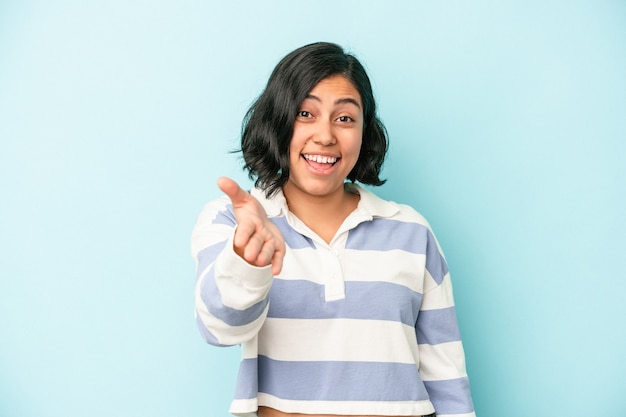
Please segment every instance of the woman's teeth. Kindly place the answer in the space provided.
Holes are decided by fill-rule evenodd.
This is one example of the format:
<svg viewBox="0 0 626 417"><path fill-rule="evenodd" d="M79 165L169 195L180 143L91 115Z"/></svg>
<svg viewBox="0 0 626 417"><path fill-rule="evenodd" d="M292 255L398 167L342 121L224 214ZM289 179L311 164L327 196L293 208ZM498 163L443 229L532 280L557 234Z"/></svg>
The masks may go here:
<svg viewBox="0 0 626 417"><path fill-rule="evenodd" d="M334 164L337 160L337 158L335 157L316 155L306 155L305 153L304 158L306 159L313 162L328 164Z"/></svg>

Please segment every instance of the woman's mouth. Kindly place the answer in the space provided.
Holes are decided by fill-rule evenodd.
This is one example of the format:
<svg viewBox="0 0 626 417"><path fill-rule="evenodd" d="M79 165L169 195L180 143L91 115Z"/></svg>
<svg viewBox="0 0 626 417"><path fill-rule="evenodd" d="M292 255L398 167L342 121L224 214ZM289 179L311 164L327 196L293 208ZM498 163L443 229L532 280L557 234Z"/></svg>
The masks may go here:
<svg viewBox="0 0 626 417"><path fill-rule="evenodd" d="M331 156L318 155L308 154L303 154L303 156L306 160L320 164L329 164L331 165L335 163L339 158Z"/></svg>
<svg viewBox="0 0 626 417"><path fill-rule="evenodd" d="M302 154L302 156L306 162L308 166L314 173L319 174L329 174L334 171L334 166L340 158L335 156L324 155L316 154Z"/></svg>

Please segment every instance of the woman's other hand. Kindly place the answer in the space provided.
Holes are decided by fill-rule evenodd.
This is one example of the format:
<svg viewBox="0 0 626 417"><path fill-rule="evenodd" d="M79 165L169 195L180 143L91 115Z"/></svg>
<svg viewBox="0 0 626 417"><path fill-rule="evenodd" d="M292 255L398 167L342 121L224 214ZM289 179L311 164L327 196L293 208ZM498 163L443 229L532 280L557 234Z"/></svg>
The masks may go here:
<svg viewBox="0 0 626 417"><path fill-rule="evenodd" d="M276 226L269 220L265 211L261 205L251 194L240 188L236 182L226 177L220 177L217 182L218 187L229 197L232 203L237 223L234 238L234 249L236 253L250 264L261 267L272 264L272 272L275 276L281 271L285 250L285 244L282 235Z"/></svg>

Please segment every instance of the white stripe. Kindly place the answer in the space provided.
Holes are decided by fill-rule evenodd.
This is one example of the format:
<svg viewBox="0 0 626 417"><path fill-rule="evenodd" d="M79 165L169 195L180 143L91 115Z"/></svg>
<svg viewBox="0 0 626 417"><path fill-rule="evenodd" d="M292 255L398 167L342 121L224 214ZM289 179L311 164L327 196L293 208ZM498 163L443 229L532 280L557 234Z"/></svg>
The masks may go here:
<svg viewBox="0 0 626 417"><path fill-rule="evenodd" d="M259 336L259 354L278 360L289 361L358 361L391 362L414 364L419 363L415 331L414 327L391 321L343 319L302 320L296 319L267 318Z"/></svg>
<svg viewBox="0 0 626 417"><path fill-rule="evenodd" d="M359 281L377 281L390 282L405 286L416 292L423 292L422 286L425 269L425 254L410 254L401 250L383 251L374 251L338 249L337 254L325 248L313 249L309 248L295 249L288 249L284 259L283 269L278 277L285 280L307 280L322 285L327 284L326 277L341 274L346 280ZM391 276L389 265L393 265L393 273Z"/></svg>
<svg viewBox="0 0 626 417"><path fill-rule="evenodd" d="M324 284L324 278L328 273L329 268L328 266L329 260L334 263L335 260L331 258L331 252L322 248L317 250L310 248L292 249L288 247L283 262L281 273L277 276L285 280L307 280L322 285Z"/></svg>
<svg viewBox="0 0 626 417"><path fill-rule="evenodd" d="M269 309L268 305L258 319L246 325L240 326L229 326L221 320L210 314L204 302L201 297L201 293L196 287L195 295L195 299L196 313L200 318L203 324L217 339L219 343L226 345L233 345L240 344L253 338L257 333L259 328L263 323ZM199 279L195 287L202 285L202 280Z"/></svg>
<svg viewBox="0 0 626 417"><path fill-rule="evenodd" d="M227 243L227 247L221 253L216 260L215 265L215 281L220 293L222 303L226 306L239 310L244 310L258 303L266 298L270 290L273 277L270 266L258 267L250 264L234 252L231 239Z"/></svg>
<svg viewBox="0 0 626 417"><path fill-rule="evenodd" d="M464 363L464 354L461 341L445 343L434 345L427 345L425 344L419 345L420 359L420 373L423 381L429 381L454 379L468 376L467 375Z"/></svg>
<svg viewBox="0 0 626 417"><path fill-rule="evenodd" d="M326 301L332 301L345 298L345 285L343 268L339 258L334 252L325 248L321 248L317 250L309 248L304 248L295 250L288 248L283 261L283 266L281 272L278 277L286 281L293 280L305 280L324 286Z"/></svg>
<svg viewBox="0 0 626 417"><path fill-rule="evenodd" d="M257 398L251 399L236 399L232 401L229 411L232 414L239 417L257 417Z"/></svg>
<svg viewBox="0 0 626 417"><path fill-rule="evenodd" d="M381 251L351 250L346 250L344 254L345 260L344 264L345 276L357 281L376 281L391 282L408 287L412 290L421 293L423 292L423 278L425 270L425 255L421 254L411 254L401 250ZM390 277L390 270L394 273ZM389 265L393 265L392 269Z"/></svg>
<svg viewBox="0 0 626 417"><path fill-rule="evenodd" d="M193 229L191 241L192 255L195 259L199 251L207 247L224 240L224 237L232 234L233 228L226 225L212 223L217 214L221 211L225 210L229 201L228 197L224 196L216 200L205 205L197 218L195 226Z"/></svg>
<svg viewBox="0 0 626 417"><path fill-rule="evenodd" d="M258 355L258 335L255 335L253 338L246 342L242 346L242 359L257 359Z"/></svg>
<svg viewBox="0 0 626 417"><path fill-rule="evenodd" d="M437 417L476 417L475 411L471 413L457 414L437 414Z"/></svg>
<svg viewBox="0 0 626 417"><path fill-rule="evenodd" d="M278 409L287 413L291 413L344 415L404 415L423 415L433 413L433 408L431 402L427 400L423 401L308 401L286 400L264 393L258 393L258 402L259 406L266 406Z"/></svg>
<svg viewBox="0 0 626 417"><path fill-rule="evenodd" d="M230 237L234 234L234 227L222 224L211 225L210 231L202 231L202 228L194 229L194 233L192 235L192 254L196 259L198 254L201 250L209 247L215 244L222 242Z"/></svg>
<svg viewBox="0 0 626 417"><path fill-rule="evenodd" d="M454 306L454 300L452 294L452 285L450 275L446 274L441 284L430 289L425 292L420 310L429 310L446 308ZM434 282L429 274L428 276L429 281Z"/></svg>

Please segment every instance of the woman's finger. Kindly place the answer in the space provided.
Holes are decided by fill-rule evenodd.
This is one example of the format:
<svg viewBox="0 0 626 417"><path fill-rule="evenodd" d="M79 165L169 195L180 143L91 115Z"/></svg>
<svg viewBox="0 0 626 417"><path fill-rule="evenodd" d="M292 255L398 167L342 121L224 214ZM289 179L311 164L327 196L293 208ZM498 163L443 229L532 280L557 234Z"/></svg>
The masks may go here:
<svg viewBox="0 0 626 417"><path fill-rule="evenodd" d="M234 207L246 203L250 197L250 194L244 190L233 180L227 177L221 177L217 179L217 184L221 191L222 191L230 198L232 203Z"/></svg>

